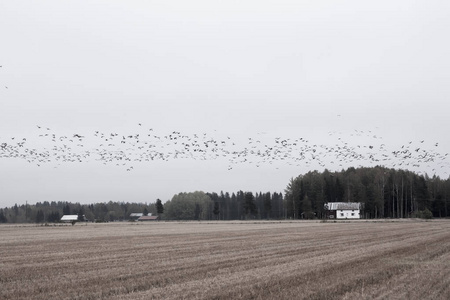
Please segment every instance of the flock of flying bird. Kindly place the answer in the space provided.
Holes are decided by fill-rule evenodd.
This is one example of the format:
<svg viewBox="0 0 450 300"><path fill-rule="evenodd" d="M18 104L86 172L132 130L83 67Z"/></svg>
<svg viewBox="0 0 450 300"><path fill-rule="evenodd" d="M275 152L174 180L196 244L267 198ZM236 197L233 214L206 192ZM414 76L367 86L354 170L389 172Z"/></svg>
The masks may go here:
<svg viewBox="0 0 450 300"><path fill-rule="evenodd" d="M68 135L55 134L50 128L36 125L36 134L30 137L16 137L0 138L0 159L20 159L39 166L50 163L56 163L55 167L62 163L79 163L97 161L122 167L131 172L138 164L155 161L166 161L178 159L211 160L223 159L227 161L228 171L240 164L252 164L258 167L268 164L278 168L285 164L296 166L319 167L330 169L342 169L346 167L374 166L378 165L393 168L410 169L429 168L432 172L445 174L450 164L447 160L449 153L439 153L439 144L434 142L430 144L423 140L415 142L411 141L393 149L383 143L382 138L369 131L354 131L349 135L366 142L358 146L342 138L342 132L328 132L328 141L336 140L330 144L313 143L302 137L293 138L271 137L264 133L254 137L236 139L229 136L215 137L205 133L185 134L179 131L172 131L167 134L158 134L151 128L146 128L139 123L134 133L122 134L111 132L94 131L89 134L76 133Z"/></svg>
<svg viewBox="0 0 450 300"><path fill-rule="evenodd" d="M357 167L375 165L406 169L428 169L435 173L448 174L447 170L450 166L447 153L438 153L439 143L429 144L422 140L416 142L410 141L394 149L379 141L383 139L369 131L354 130L350 136L366 141L358 145L342 138L342 132L329 132L329 140L337 139L331 144L313 143L302 137L294 138L275 137L271 139L264 136L252 137L237 140L228 136L217 138L206 133L196 134L184 134L179 131L173 131L167 134L156 134L152 128L146 129L138 122L139 132L128 134L110 133L95 131L89 135L80 134L60 135L53 132L50 128L37 125L37 135L30 137L16 137L0 138L0 159L21 159L38 166L50 163L76 163L88 162L93 160L124 167L128 171L133 170L136 164L158 160L165 161L177 159L212 160L227 159L228 171L241 164L253 164L257 167L268 164L274 165L277 169L283 164L309 167L313 166L331 169L341 169L345 167Z"/></svg>
<svg viewBox="0 0 450 300"><path fill-rule="evenodd" d="M211 160L222 159L228 160L228 171L239 164L253 164L257 167L267 164L272 164L278 169L282 163L295 166L318 166L329 169L341 169L345 167L359 167L371 165L379 165L387 167L407 169L428 169L435 173L448 174L447 170L450 166L447 153L438 153L439 143L426 144L424 139L416 142L410 141L394 149L379 141L383 139L369 131L354 130L351 135L366 141L362 144L358 145L342 138L342 132L328 132L329 138L338 137L334 144L312 143L303 137L293 138L274 137L273 139L249 137L243 140L237 140L228 136L217 138L206 133L196 134L184 134L179 131L173 131L168 134L157 135L152 128L146 129L138 122L139 132L130 134L108 133L96 131L89 135L78 134L60 135L52 132L50 128L37 125L37 135L32 137L18 137L0 138L0 159L21 159L38 166L48 163L88 162L94 160L123 167L128 171L133 170L136 164L158 160L165 161L177 159ZM43 142L46 147L39 147Z"/></svg>

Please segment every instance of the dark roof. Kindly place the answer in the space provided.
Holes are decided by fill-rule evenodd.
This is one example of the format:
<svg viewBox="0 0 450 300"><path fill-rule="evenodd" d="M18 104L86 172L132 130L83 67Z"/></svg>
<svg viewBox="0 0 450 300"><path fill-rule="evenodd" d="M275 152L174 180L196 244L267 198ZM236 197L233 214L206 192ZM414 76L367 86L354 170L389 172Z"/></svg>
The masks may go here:
<svg viewBox="0 0 450 300"><path fill-rule="evenodd" d="M339 204L337 207L338 210L356 210L360 209L360 207L359 203L341 203L343 204Z"/></svg>
<svg viewBox="0 0 450 300"><path fill-rule="evenodd" d="M327 209L330 210L359 210L361 207L359 202L336 202L332 203L329 203L325 204Z"/></svg>
<svg viewBox="0 0 450 300"><path fill-rule="evenodd" d="M142 216L138 218L138 221L144 221L157 220L158 218L158 216Z"/></svg>

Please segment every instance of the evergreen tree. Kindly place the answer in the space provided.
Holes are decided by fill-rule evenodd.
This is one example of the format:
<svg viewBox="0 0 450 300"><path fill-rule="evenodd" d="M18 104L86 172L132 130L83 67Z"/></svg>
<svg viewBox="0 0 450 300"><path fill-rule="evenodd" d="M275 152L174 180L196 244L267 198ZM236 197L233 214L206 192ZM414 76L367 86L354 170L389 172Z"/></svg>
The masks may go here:
<svg viewBox="0 0 450 300"><path fill-rule="evenodd" d="M59 222L60 220L60 213L57 211L56 211L49 213L47 217L47 221L52 223Z"/></svg>
<svg viewBox="0 0 450 300"><path fill-rule="evenodd" d="M225 210L224 217L225 220L230 220L232 215L231 204L232 206L230 193L226 192L224 198L224 208L221 209Z"/></svg>
<svg viewBox="0 0 450 300"><path fill-rule="evenodd" d="M270 218L271 216L272 205L270 193L266 193L265 195L264 202L264 209L266 216L266 218Z"/></svg>
<svg viewBox="0 0 450 300"><path fill-rule="evenodd" d="M70 215L71 213L71 209L69 203L66 203L66 205L64 205L63 210L63 214L66 215Z"/></svg>
<svg viewBox="0 0 450 300"><path fill-rule="evenodd" d="M314 218L314 214L312 210L312 206L311 201L307 194L306 194L303 199L302 204L302 208L303 212L302 214L303 218L308 219L312 219Z"/></svg>
<svg viewBox="0 0 450 300"><path fill-rule="evenodd" d="M246 216L255 216L257 212L257 210L253 194L252 192L246 192L244 198L244 211Z"/></svg>
<svg viewBox="0 0 450 300"><path fill-rule="evenodd" d="M84 210L82 206L81 206L78 211L78 219L77 217L78 221L84 222L85 221Z"/></svg>
<svg viewBox="0 0 450 300"><path fill-rule="evenodd" d="M215 203L214 201L214 205L213 214L214 214L216 219L218 219L218 216L220 212L220 206L218 201L216 201Z"/></svg>
<svg viewBox="0 0 450 300"><path fill-rule="evenodd" d="M164 207L161 200L159 199L157 199L156 204L156 209L158 216L159 216L164 213Z"/></svg>
<svg viewBox="0 0 450 300"><path fill-rule="evenodd" d="M242 219L245 218L245 214L243 208L245 199L245 195L243 191L241 190L236 193L237 211L237 213L238 219Z"/></svg>
<svg viewBox="0 0 450 300"><path fill-rule="evenodd" d="M40 208L37 212L36 217L35 219L36 223L42 223L44 220L44 213Z"/></svg>
<svg viewBox="0 0 450 300"><path fill-rule="evenodd" d="M85 218L83 213L82 212L81 210L77 215L78 216L77 219L78 221L83 222L85 221Z"/></svg>
<svg viewBox="0 0 450 300"><path fill-rule="evenodd" d="M230 219L234 220L239 219L239 207L236 195L235 193L232 193L230 202L231 207L230 212L231 212Z"/></svg>
<svg viewBox="0 0 450 300"><path fill-rule="evenodd" d="M7 219L5 215L4 216L4 212L3 209L0 209L0 223L6 223L7 221Z"/></svg>

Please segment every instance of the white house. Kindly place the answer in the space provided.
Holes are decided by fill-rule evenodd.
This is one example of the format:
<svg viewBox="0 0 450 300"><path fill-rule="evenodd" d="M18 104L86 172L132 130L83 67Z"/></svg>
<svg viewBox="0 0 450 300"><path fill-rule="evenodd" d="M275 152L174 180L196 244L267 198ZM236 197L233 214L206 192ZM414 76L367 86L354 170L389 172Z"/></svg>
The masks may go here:
<svg viewBox="0 0 450 300"><path fill-rule="evenodd" d="M360 217L360 212L362 207L360 202L331 202L329 203L325 203L325 209L327 213L328 218L343 219L359 219Z"/></svg>

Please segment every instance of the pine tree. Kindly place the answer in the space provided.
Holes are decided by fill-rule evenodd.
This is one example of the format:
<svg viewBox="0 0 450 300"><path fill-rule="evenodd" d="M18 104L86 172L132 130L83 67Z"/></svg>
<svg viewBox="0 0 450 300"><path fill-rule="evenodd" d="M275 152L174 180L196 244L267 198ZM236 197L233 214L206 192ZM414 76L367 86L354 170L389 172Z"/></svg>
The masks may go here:
<svg viewBox="0 0 450 300"><path fill-rule="evenodd" d="M59 222L60 220L60 213L57 211L56 211L49 213L47 217L47 221L52 223Z"/></svg>
<svg viewBox="0 0 450 300"><path fill-rule="evenodd" d="M271 200L271 196L270 193L266 193L264 200L264 208L266 216L266 218L270 218L271 214L272 206Z"/></svg>
<svg viewBox="0 0 450 300"><path fill-rule="evenodd" d="M7 221L7 219L5 215L4 214L3 209L1 209L0 212L0 223L6 223Z"/></svg>
<svg viewBox="0 0 450 300"><path fill-rule="evenodd" d="M69 203L65 203L67 204L63 207L63 214L66 215L70 215L71 213L71 209Z"/></svg>
<svg viewBox="0 0 450 300"><path fill-rule="evenodd" d="M309 199L308 195L305 195L302 202L303 218L310 219L314 218L314 214L312 211L312 206L310 198Z"/></svg>
<svg viewBox="0 0 450 300"><path fill-rule="evenodd" d="M244 198L244 211L246 216L253 215L253 216L256 215L257 211L257 210L253 194L251 193L253 192L246 192Z"/></svg>
<svg viewBox="0 0 450 300"><path fill-rule="evenodd" d="M42 223L44 220L44 213L40 208L37 212L36 217L35 219L36 223Z"/></svg>
<svg viewBox="0 0 450 300"><path fill-rule="evenodd" d="M220 212L220 207L219 202L214 202L213 214L215 215L216 219L218 219L218 216Z"/></svg>
<svg viewBox="0 0 450 300"><path fill-rule="evenodd" d="M157 199L156 204L156 208L158 216L159 216L164 213L164 207L161 200L159 199Z"/></svg>

